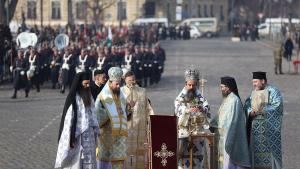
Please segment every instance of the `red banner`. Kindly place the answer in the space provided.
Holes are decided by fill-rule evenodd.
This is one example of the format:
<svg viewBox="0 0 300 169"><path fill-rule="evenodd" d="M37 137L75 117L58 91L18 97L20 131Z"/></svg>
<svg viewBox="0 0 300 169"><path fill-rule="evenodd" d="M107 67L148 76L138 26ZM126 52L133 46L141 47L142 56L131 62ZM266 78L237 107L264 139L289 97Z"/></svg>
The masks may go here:
<svg viewBox="0 0 300 169"><path fill-rule="evenodd" d="M151 115L150 118L151 124L151 159L152 157L151 164L151 169L176 169L177 167L177 117L175 116L152 115Z"/></svg>

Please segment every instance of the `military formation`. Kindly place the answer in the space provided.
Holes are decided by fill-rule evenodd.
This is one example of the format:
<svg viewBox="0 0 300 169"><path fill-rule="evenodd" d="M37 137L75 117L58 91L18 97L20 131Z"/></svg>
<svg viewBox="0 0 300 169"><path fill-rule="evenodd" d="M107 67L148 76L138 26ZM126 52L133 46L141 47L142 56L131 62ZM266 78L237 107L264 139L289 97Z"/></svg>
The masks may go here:
<svg viewBox="0 0 300 169"><path fill-rule="evenodd" d="M159 82L164 69L164 65L166 58L165 50L157 43L153 45L142 45L130 43L116 46L101 45L92 47L83 47L79 44L70 45L63 49L59 50L55 47L50 49L49 43L44 42L40 48L38 48L31 46L24 50L19 50L18 55L10 69L13 75L14 87L13 99L17 98L17 91L21 89L25 89L25 96L28 97L30 89L35 88L37 92L40 92L41 87L46 81L51 81L52 89L60 89L60 93L64 93L66 88L70 87L76 73L84 72L88 72L92 74L97 70L102 70L107 74L110 67L118 67L122 68L124 72L129 71L133 71L136 76L139 86L146 87L150 86Z"/></svg>

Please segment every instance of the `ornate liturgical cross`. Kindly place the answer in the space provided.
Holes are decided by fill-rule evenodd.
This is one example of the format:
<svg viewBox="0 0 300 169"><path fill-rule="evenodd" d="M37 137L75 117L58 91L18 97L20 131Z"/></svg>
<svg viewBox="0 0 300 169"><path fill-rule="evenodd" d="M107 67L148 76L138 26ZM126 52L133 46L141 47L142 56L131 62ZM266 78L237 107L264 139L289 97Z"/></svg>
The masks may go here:
<svg viewBox="0 0 300 169"><path fill-rule="evenodd" d="M167 147L165 143L163 143L161 147L161 150L160 151L156 151L154 154L154 156L155 156L162 159L162 160L161 162L163 167L165 167L167 163L167 158L170 157L174 156L175 155L174 152L170 151L167 150Z"/></svg>

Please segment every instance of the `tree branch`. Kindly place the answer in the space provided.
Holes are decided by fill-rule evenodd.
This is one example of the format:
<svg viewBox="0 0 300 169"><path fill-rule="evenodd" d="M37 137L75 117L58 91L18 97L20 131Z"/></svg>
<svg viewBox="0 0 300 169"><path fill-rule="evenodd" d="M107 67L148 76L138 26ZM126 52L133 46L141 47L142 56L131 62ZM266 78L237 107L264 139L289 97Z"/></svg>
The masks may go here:
<svg viewBox="0 0 300 169"><path fill-rule="evenodd" d="M15 13L16 7L18 3L18 0L11 0L11 1L9 5L9 21L11 21Z"/></svg>
<svg viewBox="0 0 300 169"><path fill-rule="evenodd" d="M107 4L103 5L102 6L101 11L103 11L103 10L108 8L115 4L117 1L118 0L110 0L111 2Z"/></svg>

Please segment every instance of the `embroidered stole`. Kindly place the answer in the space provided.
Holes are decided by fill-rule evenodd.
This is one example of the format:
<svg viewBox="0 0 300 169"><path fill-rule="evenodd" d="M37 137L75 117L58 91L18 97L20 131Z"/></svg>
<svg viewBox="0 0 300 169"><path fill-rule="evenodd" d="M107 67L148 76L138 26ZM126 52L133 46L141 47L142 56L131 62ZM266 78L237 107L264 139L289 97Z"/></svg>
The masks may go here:
<svg viewBox="0 0 300 169"><path fill-rule="evenodd" d="M112 92L109 87L107 83L103 89L103 93L102 91L99 95L101 103L102 103L107 111L110 120L110 124L112 129L112 135L121 136L128 136L127 123L126 105L126 101L124 96L121 91L120 93L120 97L118 98L112 94Z"/></svg>

